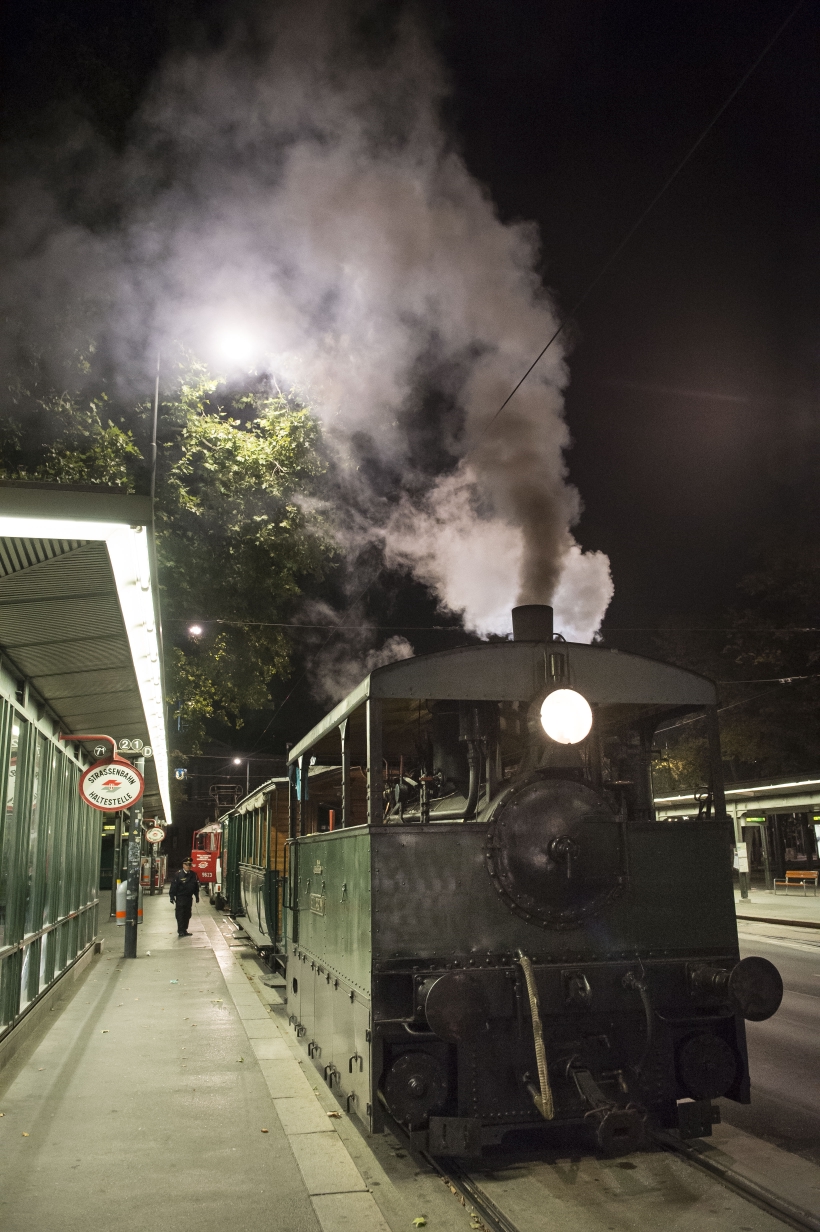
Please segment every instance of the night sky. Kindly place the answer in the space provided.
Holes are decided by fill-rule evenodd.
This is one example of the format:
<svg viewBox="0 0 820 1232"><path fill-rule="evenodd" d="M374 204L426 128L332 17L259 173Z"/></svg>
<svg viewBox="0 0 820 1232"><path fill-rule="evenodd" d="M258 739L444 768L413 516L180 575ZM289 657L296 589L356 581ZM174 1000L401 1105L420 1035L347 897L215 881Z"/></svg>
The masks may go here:
<svg viewBox="0 0 820 1232"><path fill-rule="evenodd" d="M618 627L651 625L666 615L707 613L735 599L734 589L762 538L795 532L816 513L818 333L818 44L820 9L805 5L577 317L567 407L574 442L569 467L586 507L578 539L610 554L616 593L604 627ZM444 44L458 84L456 121L471 167L488 185L504 216L537 219L543 236L545 279L565 309L571 306L794 6L770 3L646 3L450 4L451 27Z"/></svg>
<svg viewBox="0 0 820 1232"><path fill-rule="evenodd" d="M669 615L706 615L733 601L736 581L750 566L762 537L802 534L817 512L818 220L817 202L820 96L817 67L820 8L807 2L573 322L567 416L574 441L568 466L586 507L577 535L585 549L602 549L611 559L616 593L604 627L615 644L632 644L619 630L652 627ZM534 220L541 231L543 279L564 311L573 304L794 6L791 0L701 0L660 4L655 0L438 0L422 9L452 84L446 115L455 141L505 220ZM13 146L12 175L37 163L69 113L82 116L116 144L168 49L215 40L241 6L176 1L119 5L90 1L13 0L5 6L4 139Z"/></svg>

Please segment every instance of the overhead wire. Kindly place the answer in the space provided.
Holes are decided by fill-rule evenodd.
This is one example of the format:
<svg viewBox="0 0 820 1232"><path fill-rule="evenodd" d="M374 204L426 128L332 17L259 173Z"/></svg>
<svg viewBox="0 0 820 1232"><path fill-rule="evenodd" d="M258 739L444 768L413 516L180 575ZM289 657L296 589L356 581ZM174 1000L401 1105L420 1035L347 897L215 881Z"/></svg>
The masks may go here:
<svg viewBox="0 0 820 1232"><path fill-rule="evenodd" d="M369 622L360 624L290 622L275 622L225 618L214 618L196 621L199 625L217 624L241 627L284 628L314 630L350 630L363 631L367 630L386 631L437 631L464 634L465 630L460 626L420 625L384 625ZM188 624L188 621L180 619L177 623Z"/></svg>
<svg viewBox="0 0 820 1232"><path fill-rule="evenodd" d="M273 723L287 703L309 674L309 667L305 667L303 671L279 706L274 712L250 752L252 753L256 750ZM346 610L346 614L353 610L358 603L363 599L380 575L382 569L378 569L362 591L355 597ZM320 648L319 653L326 648L337 630L344 626L334 625Z"/></svg>
<svg viewBox="0 0 820 1232"><path fill-rule="evenodd" d="M559 318L559 324L544 346L493 415L482 428L472 449L473 450L495 423L546 353L562 333L627 246L648 217L699 149L715 126L775 45L806 1L798 0L766 45L740 79L697 138L602 265L566 314Z"/></svg>
<svg viewBox="0 0 820 1232"><path fill-rule="evenodd" d="M778 689L769 689L762 693L757 693L717 708L717 713L721 714L743 705L754 702L778 692ZM704 712L689 717L672 724L656 729L655 736L692 723L700 721L706 717ZM799 683L818 678L814 676L794 678ZM786 683L786 679L778 681L778 683ZM721 683L736 683L734 682L717 682Z"/></svg>
<svg viewBox="0 0 820 1232"><path fill-rule="evenodd" d="M537 365L587 300L611 267L624 251L640 228L704 142L720 119L768 55L804 4L805 0L798 1L687 151L615 248L601 266L568 312L559 321L557 328L496 411L483 427L467 456L496 422ZM220 621L216 623L243 623L257 627L329 628L330 632L321 649L329 643L335 632L348 628L404 629L409 632L413 626L349 626L341 624L330 626L306 625L281 622L239 622ZM255 750L273 722L309 673L306 668L272 716L254 747ZM380 569L361 594L349 607L348 612L361 600L380 574Z"/></svg>
<svg viewBox="0 0 820 1232"><path fill-rule="evenodd" d="M287 622L260 621L241 618L177 618L176 624L198 624L204 626L215 624L239 627L304 629L309 630L400 631L424 631L449 632L464 635L467 631L462 626L444 625L387 625L371 622L353 624L343 623L312 623L291 621ZM644 632L680 635L686 633L715 633L734 634L757 633L781 634L794 633L820 633L820 626L785 626L781 627L761 626L745 626L739 629L731 626L671 629L667 626L609 626L604 633Z"/></svg>

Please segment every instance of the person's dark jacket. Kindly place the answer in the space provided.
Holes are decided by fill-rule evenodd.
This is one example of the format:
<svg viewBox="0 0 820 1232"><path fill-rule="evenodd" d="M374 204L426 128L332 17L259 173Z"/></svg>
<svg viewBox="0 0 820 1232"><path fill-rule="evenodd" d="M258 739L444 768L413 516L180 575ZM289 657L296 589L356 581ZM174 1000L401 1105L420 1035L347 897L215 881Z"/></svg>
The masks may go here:
<svg viewBox="0 0 820 1232"><path fill-rule="evenodd" d="M199 903L199 882L195 872L191 870L187 872L179 870L172 879L169 891L169 901L173 904L177 898L181 900L190 899L195 896Z"/></svg>

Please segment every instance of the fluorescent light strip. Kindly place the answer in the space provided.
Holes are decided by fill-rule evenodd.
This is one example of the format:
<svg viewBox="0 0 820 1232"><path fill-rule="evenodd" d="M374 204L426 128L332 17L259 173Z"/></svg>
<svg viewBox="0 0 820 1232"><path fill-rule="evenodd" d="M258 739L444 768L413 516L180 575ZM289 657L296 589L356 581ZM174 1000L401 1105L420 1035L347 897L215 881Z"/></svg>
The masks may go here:
<svg viewBox="0 0 820 1232"><path fill-rule="evenodd" d="M758 787L727 789L723 795L752 796L760 792L778 792L793 788L820 787L820 779L810 779L785 783L765 785ZM667 804L699 799L695 794L689 794L662 798L654 797L655 804Z"/></svg>
<svg viewBox="0 0 820 1232"><path fill-rule="evenodd" d="M167 822L172 821L168 777L168 759L159 658L152 594L150 561L146 528L108 522L0 516L0 537L91 540L105 541L114 577L156 768L160 794Z"/></svg>

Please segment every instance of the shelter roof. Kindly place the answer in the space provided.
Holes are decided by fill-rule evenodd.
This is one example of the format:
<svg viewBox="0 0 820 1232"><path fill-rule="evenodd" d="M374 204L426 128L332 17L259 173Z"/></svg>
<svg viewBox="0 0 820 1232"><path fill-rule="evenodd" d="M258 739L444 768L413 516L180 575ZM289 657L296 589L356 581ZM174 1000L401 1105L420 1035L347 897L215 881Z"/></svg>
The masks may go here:
<svg viewBox="0 0 820 1232"><path fill-rule="evenodd" d="M0 481L0 646L7 669L19 680L22 693L65 734L85 733L104 734L116 739L139 739L154 752L145 763L145 810L171 820L158 599L150 533L151 500L101 488Z"/></svg>

